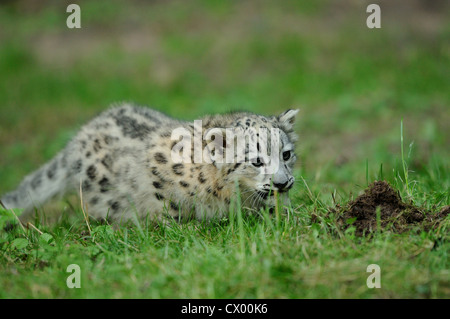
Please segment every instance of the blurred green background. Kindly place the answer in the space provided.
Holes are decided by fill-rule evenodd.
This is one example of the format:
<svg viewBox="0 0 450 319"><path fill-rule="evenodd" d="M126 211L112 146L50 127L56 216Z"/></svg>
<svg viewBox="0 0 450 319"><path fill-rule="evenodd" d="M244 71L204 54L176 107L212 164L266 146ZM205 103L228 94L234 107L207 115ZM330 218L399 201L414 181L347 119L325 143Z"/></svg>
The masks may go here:
<svg viewBox="0 0 450 319"><path fill-rule="evenodd" d="M14 188L25 175L55 155L83 123L112 103L126 100L150 106L176 117L192 120L204 114L241 109L272 115L294 106L301 109L297 126L300 137L298 148L300 173L311 185L319 185L326 192L334 189L350 191L366 182L366 163L371 180L379 171L381 164L386 175L400 167L400 120L404 120L404 133L409 169L435 189L449 189L448 169L450 128L449 1L209 1L76 1L81 7L81 29L68 29L66 7L74 1L0 1L0 194ZM371 2L381 6L381 29L368 29L366 7Z"/></svg>
<svg viewBox="0 0 450 319"><path fill-rule="evenodd" d="M407 199L433 213L450 204L449 142L450 102L450 1L406 0L230 1L122 1L0 0L0 194L16 187L22 178L55 155L85 122L115 102L129 101L150 106L176 117L191 121L205 114L240 109L270 115L295 107L301 110L296 128L300 136L298 146L297 185L291 193L295 209L287 219L271 221L248 217L238 226L235 221L210 225L193 222L173 227L147 228L144 236L140 227L126 227L115 231L109 226L92 224L93 236L87 236L87 229L77 202L73 208L79 220L61 221L51 228L35 223L44 235L32 229L1 234L0 243L0 292L1 298L90 298L121 297L184 298L444 298L449 296L448 267L449 244L447 226L432 231L399 235L384 232L371 239L356 238L350 230L342 234L328 217L328 207L345 203L375 179L387 179ZM85 289L67 289L65 268L74 262L82 266ZM373 263L383 266L383 289L366 289L366 266ZM81 6L81 29L68 29L66 7L74 1ZM381 6L381 29L367 29L367 5L375 2ZM409 181L405 184L401 153L400 124L403 118L405 162L409 170Z"/></svg>

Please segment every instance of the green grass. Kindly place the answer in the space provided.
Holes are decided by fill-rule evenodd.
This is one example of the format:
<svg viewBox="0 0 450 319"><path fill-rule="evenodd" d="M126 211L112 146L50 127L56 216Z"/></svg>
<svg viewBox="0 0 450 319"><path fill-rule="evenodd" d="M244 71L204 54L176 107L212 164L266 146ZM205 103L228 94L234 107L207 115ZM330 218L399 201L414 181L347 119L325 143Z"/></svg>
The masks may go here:
<svg viewBox="0 0 450 319"><path fill-rule="evenodd" d="M335 5L329 1L319 1L314 5L285 0L282 5L264 1L257 5L251 2L171 1L131 6L120 2L82 1L82 30L68 30L65 26L65 5L58 2L26 9L15 3L0 6L0 194L13 189L25 175L55 155L83 123L113 102L128 100L150 105L171 115L190 120L206 113L224 112L233 109L244 109L265 114L275 114L290 107L301 108L297 128L300 138L297 151L299 159L295 174L297 182L292 194L293 207L288 216L249 215L239 210L226 219L206 224L196 221L168 227L155 227L142 222L117 229L90 221L91 234L78 204L60 203L61 217L52 224L39 219L33 223L38 230L17 228L10 232L0 232L0 274L1 298L333 298L448 298L450 294L448 220L438 229L426 233L418 229L400 235L382 231L371 238L357 238L351 230L343 232L326 210L337 203L344 204L360 192L373 180L386 179L416 205L435 212L450 204L448 105L450 105L448 39L450 28L446 11L433 12L436 23L431 32L420 23L411 24L395 6L383 11L382 30L370 30L365 27L365 8L346 4L345 14L335 15ZM67 269L71 263L81 266L81 289L67 289ZM368 289L366 267L377 263L381 268L381 289ZM14 217L2 210L0 224Z"/></svg>
<svg viewBox="0 0 450 319"><path fill-rule="evenodd" d="M370 238L357 238L351 230L344 232L336 225L333 216L328 215L326 209L330 203L313 188L310 193L303 187L302 198L296 199L292 211L278 219L263 212L259 215L243 215L241 211L236 212L236 216L209 223L193 221L186 224L173 223L168 226L160 227L143 223L115 229L111 226L90 222L90 231L79 210L75 216L64 216L53 226L42 226L39 221L34 222L38 230L31 228L25 231L19 227L1 237L1 271L0 280L7 289L0 292L0 297L79 298L331 298L367 298L448 297L448 219L441 229L429 232L414 231L400 235L380 231ZM381 268L382 289L368 289L366 284L368 264L378 264ZM81 267L81 289L68 289L66 285L67 268L72 263ZM440 194L431 192L433 202L440 202Z"/></svg>

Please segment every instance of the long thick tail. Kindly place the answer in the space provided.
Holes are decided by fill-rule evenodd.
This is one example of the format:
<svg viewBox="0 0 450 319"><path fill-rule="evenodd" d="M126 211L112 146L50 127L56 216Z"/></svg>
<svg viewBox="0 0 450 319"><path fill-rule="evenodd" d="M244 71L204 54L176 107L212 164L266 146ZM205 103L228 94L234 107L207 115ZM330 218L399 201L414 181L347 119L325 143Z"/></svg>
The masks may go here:
<svg viewBox="0 0 450 319"><path fill-rule="evenodd" d="M68 164L64 151L60 153L50 161L37 170L25 177L18 187L18 188L2 196L0 199L5 209L18 208L24 209L20 219L24 220L35 211L35 207L39 207L50 199L60 194L64 193L67 187L69 177L65 168Z"/></svg>

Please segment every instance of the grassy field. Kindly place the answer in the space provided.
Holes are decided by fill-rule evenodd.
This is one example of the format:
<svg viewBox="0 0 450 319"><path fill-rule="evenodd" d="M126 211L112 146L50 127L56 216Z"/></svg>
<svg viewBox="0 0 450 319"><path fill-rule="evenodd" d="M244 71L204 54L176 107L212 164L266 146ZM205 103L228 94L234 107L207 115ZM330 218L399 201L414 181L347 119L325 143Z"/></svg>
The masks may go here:
<svg viewBox="0 0 450 319"><path fill-rule="evenodd" d="M448 6L444 1L435 6L412 0L409 6L378 0L382 9L382 29L368 29L365 24L367 3L355 1L320 1L311 2L285 1L281 3L265 1L154 1L150 2L80 1L83 28L70 30L66 26L66 1L10 1L0 7L0 194L16 187L22 178L56 154L83 123L112 103L125 100L147 105L188 121L204 114L241 109L272 115L291 107L299 107L297 183L292 193L293 206L287 216L249 216L243 212L230 213L230 218L208 224L192 221L186 224L157 227L142 222L117 229L91 221L87 224L77 202L65 201L56 205L61 214L53 224L37 219L34 228L0 232L0 298L450 298L450 283L448 218L441 228L427 232L417 229L401 234L386 231L367 238L356 237L353 231L342 231L328 210L357 196L371 181L385 179L398 189L403 198L428 211L437 212L450 203L449 145L450 133L450 59ZM381 289L369 289L366 284L368 264L378 264L381 269ZM81 269L81 289L69 289L66 284L69 264L78 264ZM0 227L13 217L10 212L1 211ZM403 125L403 154L401 150L401 121Z"/></svg>

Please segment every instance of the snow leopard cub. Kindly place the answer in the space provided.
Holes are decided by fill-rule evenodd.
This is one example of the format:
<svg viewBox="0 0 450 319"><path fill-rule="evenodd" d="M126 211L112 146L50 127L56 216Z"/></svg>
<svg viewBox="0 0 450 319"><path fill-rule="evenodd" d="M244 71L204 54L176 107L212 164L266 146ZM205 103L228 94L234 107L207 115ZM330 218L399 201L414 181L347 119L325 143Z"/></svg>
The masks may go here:
<svg viewBox="0 0 450 319"><path fill-rule="evenodd" d="M238 112L202 117L200 127L194 123L177 120L149 108L122 103L105 111L84 126L60 153L36 171L25 177L16 190L4 195L1 200L5 208L24 208L21 220L25 221L42 205L54 197L71 192L81 193L84 208L90 216L99 219L126 220L135 215L161 220L170 217L180 220L192 217L203 219L219 218L228 214L239 193L241 206L255 209L275 205L273 191L278 191L283 204L289 205L288 192L295 182L292 172L296 157L294 151L296 136L293 127L297 110L289 110L277 116L268 117L247 112ZM233 155L235 145L230 150L228 138L231 133L243 133L251 141ZM174 139L176 130L184 132L184 138L192 137L185 146L182 160L173 157L180 142L180 136ZM279 164L269 172L267 150L272 145L271 159ZM218 129L225 135L208 135L212 129ZM261 130L268 130L277 134L267 134L262 138ZM251 142L257 147L256 151L249 150ZM220 154L227 155L226 160L218 160Z"/></svg>

